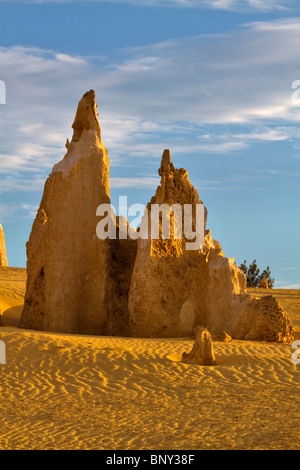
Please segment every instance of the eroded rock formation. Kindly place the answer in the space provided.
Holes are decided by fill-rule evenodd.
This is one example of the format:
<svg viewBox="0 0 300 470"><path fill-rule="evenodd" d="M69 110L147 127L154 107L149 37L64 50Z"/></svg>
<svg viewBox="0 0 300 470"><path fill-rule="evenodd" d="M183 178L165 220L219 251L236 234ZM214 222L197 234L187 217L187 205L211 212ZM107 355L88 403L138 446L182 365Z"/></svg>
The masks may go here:
<svg viewBox="0 0 300 470"><path fill-rule="evenodd" d="M212 338L208 330L201 326L196 326L194 333L195 337L195 341L192 349L190 353L183 352L182 357L182 362L184 363L198 365L215 365L216 361L213 350L213 343Z"/></svg>
<svg viewBox="0 0 300 470"><path fill-rule="evenodd" d="M232 338L247 339L259 339L269 341L291 342L294 336L294 331L291 321L273 297L272 306L262 299L257 299L246 293L246 279L244 274L236 265L233 259L224 257L220 243L212 238L210 230L205 229L204 242L200 250L187 250L187 241L184 237L180 240L174 238L172 230L170 240L158 239L150 239L150 228L148 239L139 239L129 295L129 308L130 334L134 336L157 337L191 336L196 325L204 325L212 334L218 336L224 329ZM185 204L197 205L202 204L197 191L190 183L187 171L182 169L176 170L172 164L169 151L165 149L159 171L161 183L148 206L144 218L148 218L148 228L151 224L151 212L155 204L165 204L172 208L176 203L183 209ZM204 223L206 227L207 211L205 207L204 212ZM197 224L193 219L193 227Z"/></svg>
<svg viewBox="0 0 300 470"><path fill-rule="evenodd" d="M90 91L80 100L73 126L73 139L66 142L67 152L63 160L55 166L46 182L42 199L27 246L27 261L28 277L25 301L20 327L60 332L150 337L176 337L191 336L196 326L203 325L215 336L225 331L233 338L288 342L293 340L293 327L288 317L272 296L260 300L246 294L246 281L244 273L235 265L234 260L224 257L220 243L213 239L210 231L205 228L203 245L190 250L191 234L197 227L195 215L201 207L204 226L206 226L207 212L196 189L191 185L186 169L174 169L169 149L164 151L159 171L161 182L148 206L142 221L140 233L148 236L134 240L123 240L118 238L120 220L114 216L117 239L98 239L96 232L97 221L96 208L101 204L110 204L109 183L109 162L107 152L102 142L94 91ZM163 220L159 219L158 238L151 238L151 216L154 205L162 205L172 209L167 217L171 223L170 239L163 239ZM192 206L191 223L183 238L176 237L177 227L189 225L183 217L185 205Z"/></svg>
<svg viewBox="0 0 300 470"><path fill-rule="evenodd" d="M7 260L6 249L4 234L4 233L1 223L0 225L0 266L8 266Z"/></svg>
<svg viewBox="0 0 300 470"><path fill-rule="evenodd" d="M67 152L63 160L55 166L46 182L42 199L27 246L27 268L28 276L25 302L20 324L21 327L59 332L97 334L128 334L128 324L127 303L123 298L129 288L130 278L130 267L133 263L135 254L133 249L133 261L130 261L130 250L124 253L114 246L114 240L98 240L96 233L96 208L101 204L110 203L109 184L109 161L107 151L103 144L97 116L97 109L94 90L85 94L79 103L73 126L73 137L71 142L66 143ZM129 280L123 279L127 276Z"/></svg>

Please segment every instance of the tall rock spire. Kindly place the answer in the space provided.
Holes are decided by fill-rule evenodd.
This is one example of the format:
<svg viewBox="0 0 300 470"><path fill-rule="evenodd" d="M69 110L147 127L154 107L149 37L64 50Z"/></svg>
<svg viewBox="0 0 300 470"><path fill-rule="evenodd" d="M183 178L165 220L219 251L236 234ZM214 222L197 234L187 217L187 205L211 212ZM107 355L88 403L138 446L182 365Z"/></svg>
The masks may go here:
<svg viewBox="0 0 300 470"><path fill-rule="evenodd" d="M21 327L60 332L102 334L107 322L107 296L110 290L108 277L110 253L106 240L99 240L96 235L96 210L99 205L110 203L109 186L109 162L107 152L102 142L94 91L90 91L80 100L73 126L73 139L66 142L67 152L63 160L55 165L45 184L42 200L27 245L27 268L28 276L25 302L20 324Z"/></svg>
<svg viewBox="0 0 300 470"><path fill-rule="evenodd" d="M3 266L8 266L6 251L6 247L5 242L4 233L1 223L0 226L0 267Z"/></svg>

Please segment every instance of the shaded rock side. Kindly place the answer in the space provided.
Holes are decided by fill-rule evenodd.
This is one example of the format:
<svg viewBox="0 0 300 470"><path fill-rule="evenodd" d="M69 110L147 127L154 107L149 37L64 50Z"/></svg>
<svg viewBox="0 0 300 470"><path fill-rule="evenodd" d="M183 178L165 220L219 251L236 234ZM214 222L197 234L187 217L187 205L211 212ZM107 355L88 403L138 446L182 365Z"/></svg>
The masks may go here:
<svg viewBox="0 0 300 470"><path fill-rule="evenodd" d="M213 343L212 338L208 330L201 326L196 326L194 333L195 337L195 341L192 349L190 353L183 352L182 357L182 362L184 363L198 365L215 365L216 361L213 350Z"/></svg>
<svg viewBox="0 0 300 470"><path fill-rule="evenodd" d="M116 239L109 240L109 268L110 290L110 296L107 303L108 315L106 330L107 334L116 335L129 336L129 324L128 297L131 281L132 274L136 257L137 247L137 241L129 239L119 239L119 217L116 217ZM127 227L129 222L126 219Z"/></svg>
<svg viewBox="0 0 300 470"><path fill-rule="evenodd" d="M138 240L137 256L134 267L129 295L129 307L130 335L142 337L162 337L191 336L196 325L203 325L214 335L219 335L221 331L226 331L232 338L244 338L275 340L281 342L291 342L293 334L293 326L284 311L273 304L272 319L264 317L265 321L259 323L263 330L253 329L253 324L258 317L258 304L264 312L263 303L258 302L246 293L246 279L244 273L234 264L234 259L224 257L220 243L212 238L210 230L205 229L205 236L202 248L198 250L187 250L185 236L180 240L174 238L172 230L170 239L166 240L161 237L157 240L151 238ZM152 204L166 204L170 207L177 203L182 207L186 204L202 204L197 191L191 184L186 170L173 168L169 151L165 149L159 171L161 182L154 196L148 205L141 226L142 231L144 218L148 218L148 228L151 224L151 216ZM206 227L207 209L204 213L204 222ZM197 224L193 219L193 228Z"/></svg>
<svg viewBox="0 0 300 470"><path fill-rule="evenodd" d="M6 247L5 242L4 233L1 223L0 225L0 266L8 266L6 251Z"/></svg>
<svg viewBox="0 0 300 470"><path fill-rule="evenodd" d="M109 301L115 297L115 287L119 283L111 269L111 262L113 251L108 240L98 240L96 233L97 218L96 209L99 204L110 203L109 186L109 161L107 152L102 142L100 128L97 117L97 106L95 100L95 94L92 90L85 94L79 103L73 126L73 137L71 142L66 143L67 152L63 160L54 166L52 172L46 182L42 199L27 245L27 267L28 277L24 308L19 326L26 328L60 332L92 334L109 334L109 317L113 310ZM125 334L120 328L117 333Z"/></svg>

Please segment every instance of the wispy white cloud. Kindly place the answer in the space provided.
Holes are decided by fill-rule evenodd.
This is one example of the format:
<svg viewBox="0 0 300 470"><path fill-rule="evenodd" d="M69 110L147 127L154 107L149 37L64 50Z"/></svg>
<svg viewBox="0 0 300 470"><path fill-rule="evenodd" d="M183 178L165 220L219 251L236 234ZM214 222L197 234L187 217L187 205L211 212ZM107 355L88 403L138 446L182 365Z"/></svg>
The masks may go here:
<svg viewBox="0 0 300 470"><path fill-rule="evenodd" d="M0 180L0 194L14 191L23 192L28 192L37 191L42 189L44 185L44 179L36 179L34 178L26 180L22 178L18 178L10 176Z"/></svg>
<svg viewBox="0 0 300 470"><path fill-rule="evenodd" d="M73 57L69 55L60 53L55 54L55 58L59 61L69 64L71 64L80 65L85 63L84 59L76 57Z"/></svg>
<svg viewBox="0 0 300 470"><path fill-rule="evenodd" d="M147 7L185 8L194 8L199 9L204 8L217 10L238 11L256 11L267 12L273 10L277 10L281 11L286 10L290 10L297 5L295 0L85 0L92 2L135 5ZM35 3L39 4L44 3L77 3L81 0L0 0L0 3Z"/></svg>
<svg viewBox="0 0 300 470"><path fill-rule="evenodd" d="M231 138L238 140L242 140L244 142L272 142L283 141L287 140L292 137L300 137L300 131L296 128L288 127L270 128L266 127L259 130L255 130L255 129L250 132L246 133L241 133L231 134Z"/></svg>
<svg viewBox="0 0 300 470"><path fill-rule="evenodd" d="M138 189L151 188L155 189L161 180L157 177L153 177L149 176L150 177L137 177L133 178L121 177L116 177L110 178L110 187L113 188L125 188L123 189L133 188Z"/></svg>
<svg viewBox="0 0 300 470"><path fill-rule="evenodd" d="M110 59L73 56L55 51L21 47L0 47L1 77L7 85L7 104L0 107L1 148L0 153L0 192L9 191L13 188L26 191L26 184L21 186L20 175L23 182L29 181L26 171L35 174L32 188L38 188L56 162L63 159L65 139L71 137L71 128L77 104L83 93L91 88L96 90L104 144L108 149L112 167L119 164L134 162L136 157L141 157L139 165L147 165L156 158L158 162L164 148L170 148L173 154L228 154L241 152L255 142L278 142L299 139L298 123L300 119L300 108L291 103L291 82L300 77L299 50L295 46L300 40L300 19L288 19L274 22L253 23L221 36L200 36L119 51ZM116 178L113 184L122 184Z"/></svg>
<svg viewBox="0 0 300 470"><path fill-rule="evenodd" d="M1 222L13 222L17 219L29 219L33 220L35 218L38 207L37 205L24 203L17 204L15 203L9 203L5 204L0 202L0 218Z"/></svg>
<svg viewBox="0 0 300 470"><path fill-rule="evenodd" d="M242 29L220 37L200 36L126 51L128 56L122 61L110 65L108 69L111 84L117 91L115 98L119 105L125 102L123 92L132 97L130 109L139 115L143 112L150 116L159 115L166 120L171 114L175 119L199 123L242 123L281 118L299 121L300 117L299 108L292 106L291 97L292 93L291 84L297 73L296 65L299 54L294 45L300 38L300 21L292 20L279 21L266 23L253 23ZM134 88L136 94L131 94Z"/></svg>

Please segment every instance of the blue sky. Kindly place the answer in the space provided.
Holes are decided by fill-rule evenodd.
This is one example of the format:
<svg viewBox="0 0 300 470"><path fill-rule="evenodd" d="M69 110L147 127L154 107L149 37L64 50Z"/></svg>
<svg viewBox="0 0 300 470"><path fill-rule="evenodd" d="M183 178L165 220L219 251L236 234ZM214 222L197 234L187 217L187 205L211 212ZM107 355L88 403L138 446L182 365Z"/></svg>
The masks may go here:
<svg viewBox="0 0 300 470"><path fill-rule="evenodd" d="M96 91L103 142L109 151L112 203L118 207L118 195L127 195L129 203L148 203L159 181L157 173L163 149L170 148L175 167L184 167L208 209L208 225L214 238L221 242L225 256L234 257L238 265L245 259L249 262L255 258L262 270L269 264L277 286L300 288L300 188L300 101L292 100L292 82L300 79L300 9L296 1L250 0L184 0L55 1L21 2L0 0L0 79L6 82L6 105L0 104L0 219L5 231L9 265L26 266L25 246L42 194L44 183L54 164L62 159L65 153L64 143L73 135L71 127L79 99L89 88Z"/></svg>

